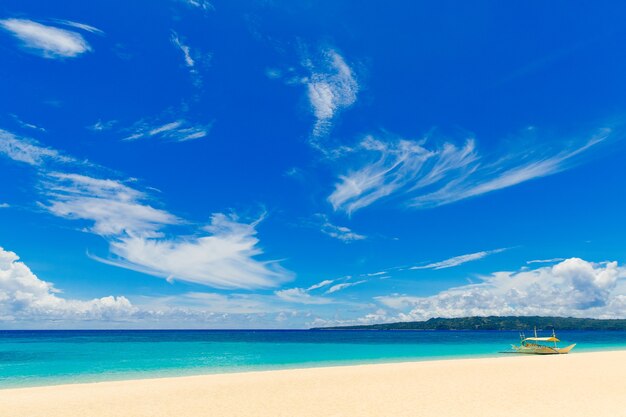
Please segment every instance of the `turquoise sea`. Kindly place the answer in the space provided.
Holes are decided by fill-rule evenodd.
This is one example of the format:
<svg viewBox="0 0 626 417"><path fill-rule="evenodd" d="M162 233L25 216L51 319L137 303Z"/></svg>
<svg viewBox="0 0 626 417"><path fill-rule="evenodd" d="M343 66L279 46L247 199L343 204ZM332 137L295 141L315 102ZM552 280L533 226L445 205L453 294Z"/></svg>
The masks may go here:
<svg viewBox="0 0 626 417"><path fill-rule="evenodd" d="M0 388L111 380L277 369L454 358L461 357L497 356L519 340L518 332L480 331L350 331L190 330L130 331L0 331ZM564 344L579 343L573 352L626 349L626 332L564 331L557 334Z"/></svg>

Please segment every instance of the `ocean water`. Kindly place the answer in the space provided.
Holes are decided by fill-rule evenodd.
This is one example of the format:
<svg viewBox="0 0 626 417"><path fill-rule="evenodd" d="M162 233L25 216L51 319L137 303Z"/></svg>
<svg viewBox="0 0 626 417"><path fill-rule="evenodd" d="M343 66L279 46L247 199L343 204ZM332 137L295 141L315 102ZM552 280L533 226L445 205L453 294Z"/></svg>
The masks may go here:
<svg viewBox="0 0 626 417"><path fill-rule="evenodd" d="M510 350L510 343L518 343L518 332L478 331L328 331L172 330L162 331L142 330L138 331L0 331L0 388L31 386L124 379L147 378L215 373L341 365L503 355L500 351ZM564 331L557 334L564 344L577 343L574 353L585 351L626 349L626 332Z"/></svg>

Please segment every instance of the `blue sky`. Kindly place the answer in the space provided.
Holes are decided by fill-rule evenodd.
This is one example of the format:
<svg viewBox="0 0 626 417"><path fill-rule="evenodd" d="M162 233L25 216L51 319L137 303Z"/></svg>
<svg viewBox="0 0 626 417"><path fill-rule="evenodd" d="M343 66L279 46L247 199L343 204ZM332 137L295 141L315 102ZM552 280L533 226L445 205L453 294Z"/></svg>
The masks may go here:
<svg viewBox="0 0 626 417"><path fill-rule="evenodd" d="M8 1L0 5L0 284L0 326L6 328L39 327L174 327L269 328L364 323L489 314L554 314L587 317L625 317L626 297L623 238L626 232L624 116L626 85L624 8L610 1L592 5L536 2L519 6L494 2L311 2L265 1L229 2L196 0L138 1L129 3Z"/></svg>

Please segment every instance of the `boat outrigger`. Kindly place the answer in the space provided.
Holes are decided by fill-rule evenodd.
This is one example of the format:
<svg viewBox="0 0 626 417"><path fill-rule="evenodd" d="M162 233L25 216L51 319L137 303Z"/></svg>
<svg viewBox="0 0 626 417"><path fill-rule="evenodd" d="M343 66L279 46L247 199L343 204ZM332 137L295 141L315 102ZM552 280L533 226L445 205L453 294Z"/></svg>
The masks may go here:
<svg viewBox="0 0 626 417"><path fill-rule="evenodd" d="M518 353L547 355L548 354L568 354L576 345L575 343L563 348L559 348L556 343L561 341L556 336L554 330L551 337L538 337L536 327L534 330L534 337L528 337L527 339L521 331L520 336L520 346L512 345L513 350ZM550 346L546 344L542 344L541 342L553 342L555 346Z"/></svg>

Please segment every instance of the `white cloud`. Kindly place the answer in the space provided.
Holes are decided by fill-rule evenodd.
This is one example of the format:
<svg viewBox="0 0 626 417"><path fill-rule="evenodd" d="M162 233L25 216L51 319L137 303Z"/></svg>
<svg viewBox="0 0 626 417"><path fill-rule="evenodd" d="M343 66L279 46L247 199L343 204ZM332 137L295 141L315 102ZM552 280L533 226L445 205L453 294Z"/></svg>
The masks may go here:
<svg viewBox="0 0 626 417"><path fill-rule="evenodd" d="M24 128L35 130L41 132L46 132L46 129L42 127L36 125L32 123L27 123L20 119L17 115L13 114L11 114L11 116L15 121L18 125Z"/></svg>
<svg viewBox="0 0 626 417"><path fill-rule="evenodd" d="M310 293L321 288L329 287L323 294L330 294L335 293L349 287L361 284L367 282L367 280L363 280L355 282L345 282L333 285L331 285L337 281L350 279L350 276L340 278L331 280L324 280L318 283L312 285L307 288L293 288L277 291L274 294L284 301L302 304L329 304L338 301L320 296L312 295Z"/></svg>
<svg viewBox="0 0 626 417"><path fill-rule="evenodd" d="M171 140L177 142L184 142L203 138L207 136L211 128L211 123L203 125L193 124L183 119L179 119L163 123L157 123L141 120L135 124L129 129L132 133L123 139L126 140L134 140L151 137L155 137L167 140Z"/></svg>
<svg viewBox="0 0 626 417"><path fill-rule="evenodd" d="M342 283L331 286L325 293L326 294L331 294L342 290L347 288L361 284L367 282L366 280L361 280L359 281Z"/></svg>
<svg viewBox="0 0 626 417"><path fill-rule="evenodd" d="M195 64L194 60L191 55L190 47L184 44L183 44L181 40L176 32L172 32L171 40L175 46L177 46L183 53L186 66L190 68L193 68Z"/></svg>
<svg viewBox="0 0 626 417"><path fill-rule="evenodd" d="M157 135L163 133L170 132L173 130L178 129L183 123L182 119L177 121L171 122L161 126L153 128L153 129L148 132L148 135L151 136Z"/></svg>
<svg viewBox="0 0 626 417"><path fill-rule="evenodd" d="M0 153L13 160L35 166L42 165L47 162L56 162L65 163L76 162L73 158L63 155L56 150L42 146L35 140L28 138L16 136L10 132L0 129Z"/></svg>
<svg viewBox="0 0 626 417"><path fill-rule="evenodd" d="M253 294L226 294L191 292L168 296L140 296L136 303L123 296L110 296L88 300L80 300L63 297L60 292L52 283L41 280L15 254L0 247L0 327L22 329L31 327L38 328L169 328L177 327L192 328L196 327L203 328L209 326L217 328L249 327L253 328L266 327L277 327L281 317L298 318L299 312L277 306L273 297ZM295 323L287 323L290 327Z"/></svg>
<svg viewBox="0 0 626 417"><path fill-rule="evenodd" d="M211 59L211 54L201 52L195 47L193 51L188 44L184 43L184 39L179 36L177 32L172 31L171 41L182 53L185 65L187 67L192 79L193 83L196 87L201 87L203 81L199 69L200 68L208 66Z"/></svg>
<svg viewBox="0 0 626 417"><path fill-rule="evenodd" d="M527 264L546 263L552 263L559 262L565 260L565 258L553 258L549 259L544 259L530 260L526 262Z"/></svg>
<svg viewBox="0 0 626 417"><path fill-rule="evenodd" d="M292 303L303 304L328 304L332 302L332 300L324 297L310 295L307 290L300 288L292 288L290 289L280 290L275 292L275 295L284 301Z"/></svg>
<svg viewBox="0 0 626 417"><path fill-rule="evenodd" d="M111 237L121 235L135 236L139 238L145 238L161 236L160 229L167 225L180 224L181 220L167 212L145 204L148 198L146 194L115 180L94 178L82 175L54 172L48 174L42 186L50 204L43 206L54 215L65 218L85 220L94 222L89 231L104 236Z"/></svg>
<svg viewBox="0 0 626 417"><path fill-rule="evenodd" d="M197 236L185 237L168 237L163 230L166 226L181 225L183 221L170 213L147 204L148 198L146 194L115 180L93 178L76 174L49 173L43 187L48 202L43 206L51 213L60 217L91 222L87 230L108 239L113 257L108 259L94 258L113 265L173 280L180 280L220 288L261 288L272 287L291 278L291 274L274 261L258 261L255 256L262 254L255 228L258 222L248 224L239 222L235 217L218 214L212 216L211 223L197 232Z"/></svg>
<svg viewBox="0 0 626 417"><path fill-rule="evenodd" d="M520 153L510 153L503 157L491 162L477 154L474 140L469 138L461 148L449 142L437 149L427 149L424 141L395 140L386 142L369 136L348 153L360 159L365 156L365 164L361 159L359 168L351 170L340 176L334 190L328 198L334 209L352 213L377 201L392 196L402 196L408 206L416 208L428 208L447 204L557 173L573 165L573 158L606 139L610 134L610 129L602 129L581 145L568 147L560 151L549 153L540 153L537 149Z"/></svg>
<svg viewBox="0 0 626 417"><path fill-rule="evenodd" d="M450 289L428 297L420 297L394 294L375 298L387 307L405 311L394 317L389 317L387 321L400 320L423 320L433 317L448 317L506 315L546 315L609 318L626 318L626 287L623 280L626 276L626 269L615 262L593 263L577 258L571 258L553 266L515 272L497 272L482 278L483 282Z"/></svg>
<svg viewBox="0 0 626 417"><path fill-rule="evenodd" d="M273 79L279 79L283 76L283 72L279 69L273 68L268 68L265 70L265 74L268 78Z"/></svg>
<svg viewBox="0 0 626 417"><path fill-rule="evenodd" d="M44 25L31 20L11 18L9 19L0 20L0 26L11 33L22 42L23 46L28 50L35 52L45 58L64 58L75 57L91 50L90 46L84 38L79 33L51 26Z"/></svg>
<svg viewBox="0 0 626 417"><path fill-rule="evenodd" d="M83 30L89 32L99 34L101 35L105 33L101 30L93 26L86 24L67 20L57 19L59 20L55 20L55 22L68 26Z"/></svg>
<svg viewBox="0 0 626 417"><path fill-rule="evenodd" d="M99 132L111 129L117 122L116 120L112 120L104 122L100 120L99 120L94 124L93 125L86 127L89 129L94 131Z"/></svg>
<svg viewBox="0 0 626 417"><path fill-rule="evenodd" d="M353 231L349 228L344 226L338 226L331 223L325 215L321 214L317 216L322 219L321 232L329 236L347 243L365 239L368 238L364 235L359 234Z"/></svg>
<svg viewBox="0 0 626 417"><path fill-rule="evenodd" d="M152 206L149 195L119 180L98 178L79 174L50 171L43 163L48 160L67 162L77 162L53 150L0 130L0 152L15 160L24 162L37 168L41 181L37 190L46 200L39 205L55 216L85 222L83 230L104 237L109 243L113 257L106 259L93 257L103 262L164 278L189 282L220 288L262 288L273 287L292 278L292 274L281 267L277 261L262 261L255 258L263 253L256 235L256 227L260 220L249 224L240 222L236 217L215 213L211 218L211 222L190 236L179 236L168 233L168 226L188 227L187 222L164 210Z"/></svg>
<svg viewBox="0 0 626 417"><path fill-rule="evenodd" d="M490 255L500 253L508 249L506 248L502 248L493 250L486 251L482 251L474 253L457 256L441 261L420 266L414 266L408 269L416 270L423 269L432 269L436 270L454 267L465 263L481 259L486 257Z"/></svg>
<svg viewBox="0 0 626 417"><path fill-rule="evenodd" d="M256 236L255 224L239 223L231 217L219 213L213 215L210 224L204 228L202 236L190 238L144 238L133 236L121 236L111 242L111 252L120 259L108 259L108 263L165 278L169 280L176 279L223 289L234 288L252 289L274 287L280 283L291 279L291 274L285 270L275 261L260 261L254 258L264 252L258 247L259 240Z"/></svg>
<svg viewBox="0 0 626 417"><path fill-rule="evenodd" d="M14 252L7 251L0 247L0 322L31 321L37 321L41 326L43 322L53 320L104 320L109 321L126 320L138 310L124 297L115 297L111 296L84 301L64 298L59 295L59 291L50 283L41 280L24 264Z"/></svg>
<svg viewBox="0 0 626 417"><path fill-rule="evenodd" d="M196 292L189 292L178 295L151 297L142 297L140 307L146 311L151 311L153 315L157 312L164 316L176 316L182 313L190 318L194 316L198 318L214 314L225 314L242 315L276 313L282 312L284 310L272 304L269 299L272 296L265 296L254 294L239 294L237 293L227 294Z"/></svg>
<svg viewBox="0 0 626 417"><path fill-rule="evenodd" d="M313 136L322 136L328 133L334 118L338 112L351 106L356 102L358 92L360 88L352 70L338 52L332 49L322 50L319 61L315 62L311 59L305 59L303 64L311 73L304 81L307 87L307 94L313 112L316 118L316 122L313 131Z"/></svg>
<svg viewBox="0 0 626 417"><path fill-rule="evenodd" d="M204 11L210 11L214 10L214 7L209 1L205 0L179 0L179 1L184 3L191 7L196 8L198 8Z"/></svg>
<svg viewBox="0 0 626 417"><path fill-rule="evenodd" d="M333 280L325 280L313 285L306 289L306 291L310 291L324 287L329 285L333 283L335 281Z"/></svg>
<svg viewBox="0 0 626 417"><path fill-rule="evenodd" d="M11 206L7 203L0 203L0 208L8 208Z"/></svg>

